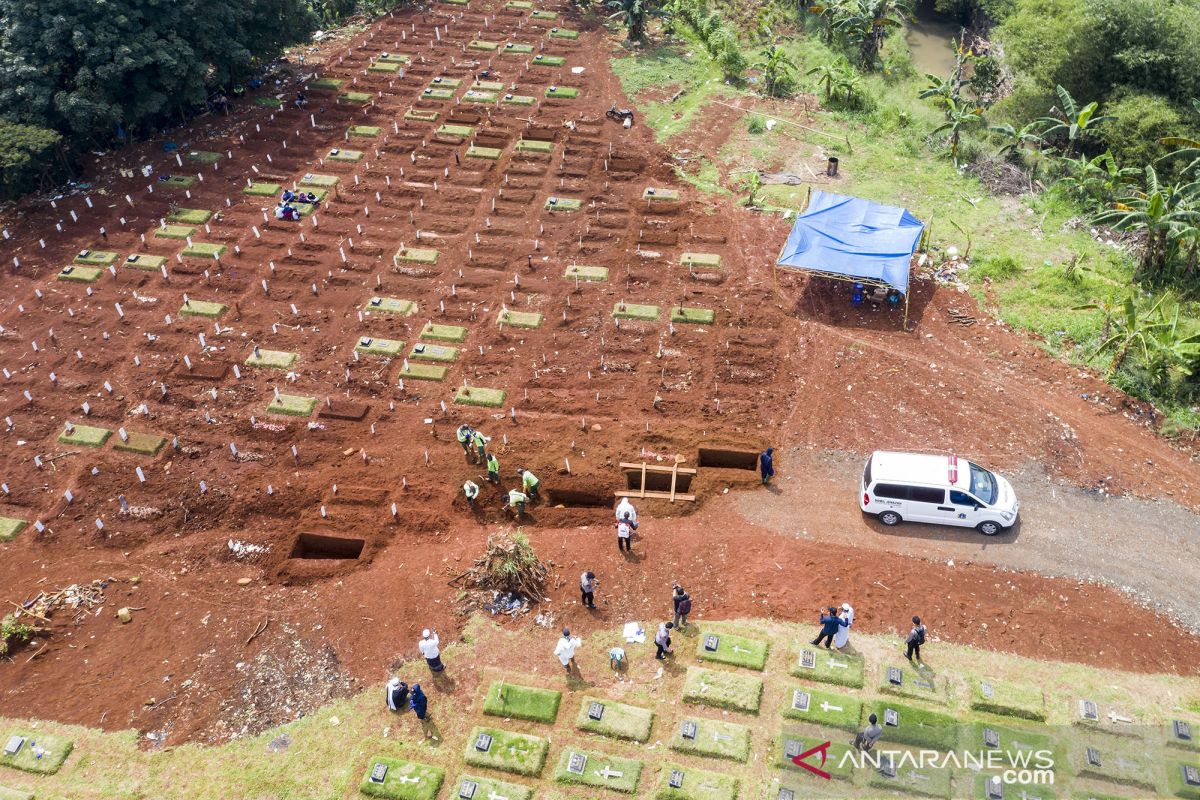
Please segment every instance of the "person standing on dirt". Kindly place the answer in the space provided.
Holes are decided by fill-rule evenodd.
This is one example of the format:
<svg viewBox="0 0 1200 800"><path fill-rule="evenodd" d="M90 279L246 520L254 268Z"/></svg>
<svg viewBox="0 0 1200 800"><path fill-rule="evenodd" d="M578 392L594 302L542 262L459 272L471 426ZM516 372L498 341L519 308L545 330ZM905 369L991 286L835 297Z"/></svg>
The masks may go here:
<svg viewBox="0 0 1200 800"><path fill-rule="evenodd" d="M493 454L488 453L486 457L487 475L487 480L499 486L500 484L500 469L497 457Z"/></svg>
<svg viewBox="0 0 1200 800"><path fill-rule="evenodd" d="M487 458L486 446L491 439L478 430L472 432L472 440L478 454L478 458L480 462L486 462Z"/></svg>
<svg viewBox="0 0 1200 800"><path fill-rule="evenodd" d="M632 529L636 530L638 525L636 509L627 497L623 497L615 510L615 516L618 521L624 519L629 522Z"/></svg>
<svg viewBox="0 0 1200 800"><path fill-rule="evenodd" d="M468 424L461 424L456 431L456 437L463 449L465 455L474 463L478 463L478 459L472 450L472 442L474 435L473 429Z"/></svg>
<svg viewBox="0 0 1200 800"><path fill-rule="evenodd" d="M834 647L839 650L843 649L848 644L849 630L852 627L854 619L854 609L847 603L843 603L841 607L841 619L845 621L845 625L838 628L834 640Z"/></svg>
<svg viewBox="0 0 1200 800"><path fill-rule="evenodd" d="M842 619L838 616L839 609L833 606L828 607L828 614L822 612L820 617L821 631L816 639L811 642L812 645L818 646L824 641L824 648L830 649L835 635L840 628L846 626L846 621Z"/></svg>
<svg viewBox="0 0 1200 800"><path fill-rule="evenodd" d="M674 628L674 624L670 622L660 623L654 639L656 647L656 654L655 658L658 660L665 660L666 655L672 655L673 651L671 645L670 630Z"/></svg>
<svg viewBox="0 0 1200 800"><path fill-rule="evenodd" d="M575 653L582 643L580 636L572 637L569 628L563 628L562 636L555 646L554 654L568 673L579 670L575 660Z"/></svg>
<svg viewBox="0 0 1200 800"><path fill-rule="evenodd" d="M759 456L759 464L762 483L764 486L768 485L771 479L775 474L773 466L773 448L769 447Z"/></svg>
<svg viewBox="0 0 1200 800"><path fill-rule="evenodd" d="M445 667L440 658L440 640L435 630L432 633L429 628L422 631L422 638L418 644L419 650L426 661L432 673L437 673L443 671Z"/></svg>
<svg viewBox="0 0 1200 800"><path fill-rule="evenodd" d="M586 571L581 576L581 604L585 607L594 610L596 607L594 601L594 592L598 587L599 583L594 572L590 571Z"/></svg>
<svg viewBox="0 0 1200 800"><path fill-rule="evenodd" d="M397 677L392 677L389 681L386 687L386 703L389 710L393 712L402 713L408 708L407 702L409 694L409 687Z"/></svg>
<svg viewBox="0 0 1200 800"><path fill-rule="evenodd" d="M691 598L681 585L676 583L673 588L673 593L672 597L674 616L673 622L675 628L681 629L687 625L687 616L691 612L692 604Z"/></svg>
<svg viewBox="0 0 1200 800"><path fill-rule="evenodd" d="M617 528L618 550L631 553L631 542L632 528L627 518L617 521Z"/></svg>
<svg viewBox="0 0 1200 800"><path fill-rule="evenodd" d="M911 663L915 655L917 662L923 663L920 652L920 647L925 643L927 630L925 625L921 621L920 617L914 615L912 618L913 627L906 639L906 657Z"/></svg>
<svg viewBox="0 0 1200 800"><path fill-rule="evenodd" d="M463 489L468 505L471 509L474 509L479 494L480 488L477 484L470 480L467 480L463 485Z"/></svg>
<svg viewBox="0 0 1200 800"><path fill-rule="evenodd" d="M517 475L521 478L524 491L528 494L531 500L537 499L539 495L539 488L540 480L531 471L521 468L517 468Z"/></svg>

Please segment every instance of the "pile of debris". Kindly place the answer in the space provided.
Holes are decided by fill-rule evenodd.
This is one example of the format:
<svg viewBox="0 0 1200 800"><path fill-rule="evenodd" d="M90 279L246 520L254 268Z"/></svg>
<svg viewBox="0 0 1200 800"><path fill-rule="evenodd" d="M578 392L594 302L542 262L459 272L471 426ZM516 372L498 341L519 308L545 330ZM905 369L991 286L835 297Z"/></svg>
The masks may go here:
<svg viewBox="0 0 1200 800"><path fill-rule="evenodd" d="M19 606L17 616L27 615L48 623L53 614L60 609L65 608L80 612L87 611L104 604L105 600L104 592L112 581L111 579L95 580L88 584L75 584L50 592L42 592Z"/></svg>
<svg viewBox="0 0 1200 800"><path fill-rule="evenodd" d="M497 610L511 613L524 607L524 601L538 602L545 599L546 583L553 563L541 561L536 555L527 538L519 532L515 533L502 532L489 536L485 553L476 559L472 568L450 583L457 583L460 579L470 588L492 592L491 603Z"/></svg>

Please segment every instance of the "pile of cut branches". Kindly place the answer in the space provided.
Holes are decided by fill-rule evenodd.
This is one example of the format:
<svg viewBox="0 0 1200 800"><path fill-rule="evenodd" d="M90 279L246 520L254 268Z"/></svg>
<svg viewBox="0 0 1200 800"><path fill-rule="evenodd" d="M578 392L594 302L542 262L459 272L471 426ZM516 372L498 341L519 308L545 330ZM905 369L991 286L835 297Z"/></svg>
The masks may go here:
<svg viewBox="0 0 1200 800"><path fill-rule="evenodd" d="M545 598L545 587L552 563L541 561L536 555L526 536L519 531L515 533L501 532L489 536L485 553L475 560L473 567L464 576L468 585L474 588L512 594L538 602Z"/></svg>

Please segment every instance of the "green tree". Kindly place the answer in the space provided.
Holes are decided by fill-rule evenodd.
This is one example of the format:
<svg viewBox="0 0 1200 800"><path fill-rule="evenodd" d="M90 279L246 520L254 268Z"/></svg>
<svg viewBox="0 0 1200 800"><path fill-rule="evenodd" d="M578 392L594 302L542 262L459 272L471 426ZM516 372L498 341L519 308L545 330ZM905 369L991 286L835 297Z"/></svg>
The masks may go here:
<svg viewBox="0 0 1200 800"><path fill-rule="evenodd" d="M762 72L764 91L768 96L777 97L783 97L790 94L792 84L791 75L796 65L789 59L784 50L777 45L773 45L764 53L762 58L753 65Z"/></svg>
<svg viewBox="0 0 1200 800"><path fill-rule="evenodd" d="M1156 162L1168 154L1168 148L1162 144L1161 139L1187 131L1188 127L1179 111L1173 103L1164 97L1147 93L1123 94L1104 107L1108 119L1098 131L1098 135L1121 163L1143 165ZM1171 170L1158 166L1166 174L1171 174Z"/></svg>
<svg viewBox="0 0 1200 800"><path fill-rule="evenodd" d="M1124 193L1134 182L1140 171L1134 168L1121 168L1111 152L1106 152L1089 160L1086 156L1081 156L1077 159L1064 159L1061 164L1066 173L1058 183L1069 191L1080 201L1093 207L1099 206L1104 207L1111 203L1114 198Z"/></svg>
<svg viewBox="0 0 1200 800"><path fill-rule="evenodd" d="M831 63L821 64L807 71L806 75L815 76L818 86L823 86L826 101L831 100L833 87L851 67L844 57Z"/></svg>
<svg viewBox="0 0 1200 800"><path fill-rule="evenodd" d="M1139 231L1145 234L1137 278L1160 281L1169 277L1170 267L1178 253L1177 229L1200 224L1200 182L1163 184L1152 165L1144 168L1143 185L1118 201L1112 208L1097 215L1094 220L1099 224L1108 224L1119 230Z"/></svg>
<svg viewBox="0 0 1200 800"><path fill-rule="evenodd" d="M873 71L878 67L880 53L885 37L893 31L902 30L906 20L912 19L912 9L911 0L859 0L858 12L864 21L862 34L859 44L859 58L864 69Z"/></svg>
<svg viewBox="0 0 1200 800"><path fill-rule="evenodd" d="M1036 121L1027 124L1018 130L1008 123L989 127L990 132L1001 138L1003 143L997 154L1009 157L1016 157L1025 149L1031 147L1039 147L1045 143L1041 133L1043 125Z"/></svg>
<svg viewBox="0 0 1200 800"><path fill-rule="evenodd" d="M648 0L609 0L608 7L615 12L609 15L609 20L618 20L626 28L628 41L640 43L646 41L647 35L647 23L650 17L658 15L658 11L651 6Z"/></svg>
<svg viewBox="0 0 1200 800"><path fill-rule="evenodd" d="M935 136L941 133L948 133L952 161L957 167L959 147L962 133L970 128L984 124L982 113L979 109L960 104L949 100L946 110L946 121L930 133Z"/></svg>
<svg viewBox="0 0 1200 800"><path fill-rule="evenodd" d="M1065 88L1059 84L1056 89L1060 103L1057 107L1051 109L1050 114L1038 120L1045 126L1042 134L1043 138L1050 139L1059 136L1067 138L1063 154L1069 158L1090 136L1097 126L1111 118L1095 115L1100 105L1094 101L1081 107Z"/></svg>
<svg viewBox="0 0 1200 800"><path fill-rule="evenodd" d="M0 119L0 199L15 199L31 191L61 182L68 174L68 163L63 150L63 137L57 132L35 126L14 124Z"/></svg>

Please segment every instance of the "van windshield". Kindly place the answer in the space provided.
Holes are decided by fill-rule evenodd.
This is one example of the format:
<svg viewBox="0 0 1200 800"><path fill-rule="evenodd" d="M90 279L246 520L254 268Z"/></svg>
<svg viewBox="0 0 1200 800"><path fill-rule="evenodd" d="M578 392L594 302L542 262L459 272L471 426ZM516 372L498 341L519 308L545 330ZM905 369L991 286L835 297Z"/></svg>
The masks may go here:
<svg viewBox="0 0 1200 800"><path fill-rule="evenodd" d="M971 480L970 489L971 493L988 505L994 504L998 496L998 487L995 477L987 470L969 461Z"/></svg>

